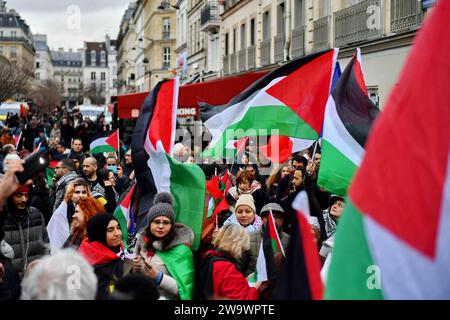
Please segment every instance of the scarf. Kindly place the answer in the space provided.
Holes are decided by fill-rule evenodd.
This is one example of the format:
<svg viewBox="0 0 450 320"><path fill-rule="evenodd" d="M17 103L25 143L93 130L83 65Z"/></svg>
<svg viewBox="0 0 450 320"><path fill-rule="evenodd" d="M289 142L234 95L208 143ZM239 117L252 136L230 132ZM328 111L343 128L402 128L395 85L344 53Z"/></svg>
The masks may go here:
<svg viewBox="0 0 450 320"><path fill-rule="evenodd" d="M261 218L257 215L255 213L255 218L252 224L249 225L243 228L248 232L248 233L261 230L262 226L262 222ZM224 223L224 225L230 224L241 225L237 219L236 214L232 214Z"/></svg>
<svg viewBox="0 0 450 320"><path fill-rule="evenodd" d="M238 188L238 186L233 186L235 187L230 188L229 192L237 202L237 200L240 194L251 194L262 187L260 183L256 180L254 180L248 190L244 191Z"/></svg>

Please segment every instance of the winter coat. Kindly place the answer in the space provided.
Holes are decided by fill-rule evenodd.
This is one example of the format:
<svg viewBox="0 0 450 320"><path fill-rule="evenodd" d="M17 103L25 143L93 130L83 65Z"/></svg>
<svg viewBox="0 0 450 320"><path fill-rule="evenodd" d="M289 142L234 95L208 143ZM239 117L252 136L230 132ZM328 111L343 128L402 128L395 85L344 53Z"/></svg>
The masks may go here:
<svg viewBox="0 0 450 320"><path fill-rule="evenodd" d="M249 233L250 241L250 247L248 251L245 251L241 260L247 262L247 265L243 268L245 277L256 271L255 270L260 248L264 233L264 229L258 231ZM286 232L279 233L282 246L285 253L287 249L290 237Z"/></svg>
<svg viewBox="0 0 450 320"><path fill-rule="evenodd" d="M158 287L161 297L168 299L176 299L189 300L193 299L194 289L194 260L192 251L190 247L194 239L194 233L190 228L182 224L175 224L176 236L164 249L162 246L162 240L152 242L155 252L148 252L147 248L145 232L138 234L136 245L134 251L135 255L141 255L142 257L151 258L150 265L158 271L164 274L161 282Z"/></svg>
<svg viewBox="0 0 450 320"><path fill-rule="evenodd" d="M37 209L33 207L30 207L27 214L20 218L16 218L10 213L6 215L4 228L5 234L5 241L13 248L14 254L13 264L22 279L24 268L31 262L50 252L46 245L49 241L45 225L45 221L41 212Z"/></svg>
<svg viewBox="0 0 450 320"><path fill-rule="evenodd" d="M75 171L71 171L60 178L55 185L52 191L51 201L53 201L53 211L55 211L64 200L65 192L67 187L69 183L78 177L77 173Z"/></svg>
<svg viewBox="0 0 450 320"><path fill-rule="evenodd" d="M249 190L244 192L236 186L230 188L226 196L227 201L230 206L234 206L240 194L251 194L254 200L256 209L256 214L259 215L262 208L268 203L269 203L269 199L267 195L263 189L262 189L261 185L258 181L254 180L251 185Z"/></svg>
<svg viewBox="0 0 450 320"><path fill-rule="evenodd" d="M256 288L250 287L245 277L236 268L236 260L220 252L213 250L209 250L204 256L204 261L201 270L200 283L201 297L208 299L214 298L217 299L248 300L259 300L259 294Z"/></svg>
<svg viewBox="0 0 450 320"><path fill-rule="evenodd" d="M96 299L99 300L104 300L108 299L110 293L114 291L115 285L119 279L125 276L125 262L121 259L122 251L116 255L112 250L101 243L96 241L91 242L87 239L82 241L78 251L88 262L88 263L94 267L94 271L98 279L98 283Z"/></svg>

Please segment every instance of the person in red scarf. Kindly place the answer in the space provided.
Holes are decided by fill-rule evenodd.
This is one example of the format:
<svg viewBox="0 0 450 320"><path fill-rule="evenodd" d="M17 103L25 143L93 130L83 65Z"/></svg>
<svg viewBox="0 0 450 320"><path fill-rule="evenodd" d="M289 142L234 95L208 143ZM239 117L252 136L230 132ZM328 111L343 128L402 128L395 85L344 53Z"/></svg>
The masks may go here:
<svg viewBox="0 0 450 320"><path fill-rule="evenodd" d="M96 298L100 300L108 299L109 294L113 292L116 282L124 276L124 260L122 260L123 252L122 234L119 223L112 214L106 213L104 214L98 214L89 219L87 226L87 239L83 240L78 250L90 264L94 267L94 271L98 279L98 288Z"/></svg>

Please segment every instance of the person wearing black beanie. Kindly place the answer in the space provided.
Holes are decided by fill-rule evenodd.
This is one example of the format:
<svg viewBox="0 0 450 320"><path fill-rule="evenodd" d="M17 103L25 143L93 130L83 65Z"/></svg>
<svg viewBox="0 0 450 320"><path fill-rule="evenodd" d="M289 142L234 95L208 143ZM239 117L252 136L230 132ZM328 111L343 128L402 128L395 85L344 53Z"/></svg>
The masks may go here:
<svg viewBox="0 0 450 320"><path fill-rule="evenodd" d="M113 292L116 282L125 275L124 268L123 252L122 233L117 219L110 213L96 215L89 220L87 226L87 239L83 240L78 250L90 264L94 267L94 271L98 279L97 299L108 299L109 294Z"/></svg>

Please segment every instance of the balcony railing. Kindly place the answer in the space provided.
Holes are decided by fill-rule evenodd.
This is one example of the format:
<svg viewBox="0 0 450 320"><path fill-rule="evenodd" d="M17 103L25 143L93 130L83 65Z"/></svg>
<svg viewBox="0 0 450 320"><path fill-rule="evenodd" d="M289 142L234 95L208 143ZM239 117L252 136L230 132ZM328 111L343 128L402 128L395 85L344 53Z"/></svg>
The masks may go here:
<svg viewBox="0 0 450 320"><path fill-rule="evenodd" d="M264 66L269 65L270 63L270 39L266 39L261 42L261 48L260 46L261 54L261 65Z"/></svg>
<svg viewBox="0 0 450 320"><path fill-rule="evenodd" d="M382 14L383 10L378 9L385 3L380 0L366 0L357 4L336 12L334 14L335 42L335 47L366 40L373 40L381 37L384 32L381 15L377 18L377 12Z"/></svg>
<svg viewBox="0 0 450 320"><path fill-rule="evenodd" d="M419 27L422 19L422 15L420 3L416 0L391 0L391 18L390 22L391 26L391 32L398 32L407 31Z"/></svg>
<svg viewBox="0 0 450 320"><path fill-rule="evenodd" d="M255 45L254 45L247 48L247 67L248 69L252 69L256 67L256 50Z"/></svg>
<svg viewBox="0 0 450 320"><path fill-rule="evenodd" d="M239 72L241 72L246 70L246 51L247 50L243 49L238 52L238 53Z"/></svg>
<svg viewBox="0 0 450 320"><path fill-rule="evenodd" d="M229 55L225 55L223 58L223 74L226 75L230 74L229 63Z"/></svg>
<svg viewBox="0 0 450 320"><path fill-rule="evenodd" d="M292 57L295 58L303 56L305 53L305 26L301 26L294 29L293 28L292 35Z"/></svg>
<svg viewBox="0 0 450 320"><path fill-rule="evenodd" d="M285 38L284 34L280 34L282 35L276 35L274 38L274 54L275 62L282 62L284 59L284 48Z"/></svg>
<svg viewBox="0 0 450 320"><path fill-rule="evenodd" d="M331 18L330 16L326 16L313 22L314 28L313 34L314 38L313 50L318 51L330 48L329 34L330 32L330 24Z"/></svg>
<svg viewBox="0 0 450 320"><path fill-rule="evenodd" d="M220 10L219 3L216 1L212 1L208 3L207 3L204 8L202 8L201 13L201 17L200 21L201 25L200 31L210 31L217 30L220 26Z"/></svg>
<svg viewBox="0 0 450 320"><path fill-rule="evenodd" d="M170 31L163 31L162 34L162 39L169 39L170 37Z"/></svg>
<svg viewBox="0 0 450 320"><path fill-rule="evenodd" d="M237 53L235 52L230 55L230 73L232 74L237 72Z"/></svg>

